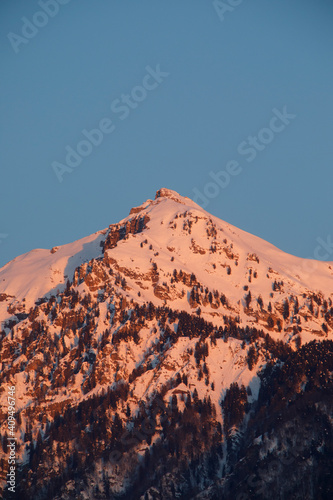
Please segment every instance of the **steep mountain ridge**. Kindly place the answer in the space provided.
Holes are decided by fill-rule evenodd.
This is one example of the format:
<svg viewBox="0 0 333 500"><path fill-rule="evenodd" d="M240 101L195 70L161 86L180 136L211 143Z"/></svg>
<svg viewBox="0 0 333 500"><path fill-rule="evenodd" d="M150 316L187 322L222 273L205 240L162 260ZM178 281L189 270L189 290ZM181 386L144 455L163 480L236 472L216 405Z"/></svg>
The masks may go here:
<svg viewBox="0 0 333 500"><path fill-rule="evenodd" d="M262 276L252 280L251 288L270 296L273 281L283 280L287 292L298 294L310 292L318 293L327 297L332 295L333 262L315 261L315 272L303 276L298 274L306 266L307 260L288 255L265 241L230 225L209 214L194 202L174 191L163 188L157 191L154 201L148 200L139 207L132 209L130 215L117 224L75 242L48 250L33 250L13 260L0 269L0 293L3 298L0 311L2 320L6 317L6 309L9 304L20 303L25 299L26 307L31 307L38 299L64 290L67 279L72 280L75 270L82 264L101 257L108 250L113 249L109 256L135 274L135 268L149 272L152 259L161 267L165 266L164 276L176 266L170 263L170 256L174 257L176 263L191 273L197 268L202 284L221 286L221 279L236 303L243 298L242 287L246 285L248 280L247 272L251 269L258 274L258 269L262 270ZM148 259L144 252L137 249L142 244L153 247ZM223 272L223 268L232 271L229 279ZM151 293L142 293L147 300L151 300ZM269 274L268 281L259 279ZM241 260L242 264L236 269L233 264L238 265ZM132 238L141 233L141 238ZM190 254L191 258L189 266L187 261Z"/></svg>
<svg viewBox="0 0 333 500"><path fill-rule="evenodd" d="M0 383L2 449L6 452L6 384L16 386L18 458L20 465L21 499L25 489L32 498L73 498L98 498L139 498L145 492L144 498L175 498L177 481L180 489L176 497L187 499L211 486L222 488L228 477L237 460L250 421L256 422L257 400L264 400L262 381L272 376L268 366L282 366L302 345L315 340L329 351L333 328L332 288L332 263L316 261L316 273L300 273L307 261L286 254L272 245L216 218L189 199L162 187L155 198L131 209L130 214L120 222L76 242L49 250L36 250L15 259L0 270L1 371ZM153 473L150 466L159 455L170 457L169 470L161 466ZM182 429L194 434L204 432L193 451ZM152 428L143 432L142 422L146 419ZM331 380L329 367L323 366L321 371ZM187 480L176 480L178 474L188 474ZM143 480L142 472L146 467L150 479ZM203 481L194 478L201 469ZM173 442L172 433L178 436L179 444ZM312 351L304 351L304 356L312 356ZM303 383L310 374L304 372Z"/></svg>

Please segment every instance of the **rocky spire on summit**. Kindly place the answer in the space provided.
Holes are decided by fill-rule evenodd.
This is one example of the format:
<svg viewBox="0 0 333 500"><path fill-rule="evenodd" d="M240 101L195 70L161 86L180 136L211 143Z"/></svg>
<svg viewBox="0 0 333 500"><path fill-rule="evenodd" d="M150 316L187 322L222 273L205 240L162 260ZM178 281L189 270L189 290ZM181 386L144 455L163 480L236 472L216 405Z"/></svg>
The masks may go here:
<svg viewBox="0 0 333 500"><path fill-rule="evenodd" d="M159 198L168 198L178 202L182 202L182 198L184 198L178 193L176 191L165 188L161 188L156 192L155 199L156 200Z"/></svg>

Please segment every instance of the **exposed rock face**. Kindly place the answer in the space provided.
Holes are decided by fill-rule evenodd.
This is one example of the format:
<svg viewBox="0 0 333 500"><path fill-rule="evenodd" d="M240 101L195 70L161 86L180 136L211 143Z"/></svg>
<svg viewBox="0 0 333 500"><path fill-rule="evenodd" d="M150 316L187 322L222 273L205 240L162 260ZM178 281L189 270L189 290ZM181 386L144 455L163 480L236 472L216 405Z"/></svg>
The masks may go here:
<svg viewBox="0 0 333 500"><path fill-rule="evenodd" d="M171 199L180 203L182 203L184 202L180 199L183 197L180 197L178 193L172 190L165 188L161 188L156 192L155 199L156 200L160 198L167 198Z"/></svg>
<svg viewBox="0 0 333 500"><path fill-rule="evenodd" d="M109 226L109 232L106 238L104 243L103 250L111 249L117 246L117 242L126 238L130 234L136 234L142 232L146 227L150 219L149 219L148 215L144 215L140 217L134 217L128 221L124 224L117 224Z"/></svg>
<svg viewBox="0 0 333 500"><path fill-rule="evenodd" d="M159 298L163 300L169 300L170 298L169 294L169 290L167 286L165 286L157 284L154 288L154 295Z"/></svg>
<svg viewBox="0 0 333 500"><path fill-rule="evenodd" d="M4 301L8 298L10 298L12 297L4 293L1 293L0 296L0 302Z"/></svg>
<svg viewBox="0 0 333 500"><path fill-rule="evenodd" d="M144 203L139 206L131 208L129 216L130 215L135 214L140 212L144 209L148 207L153 201L150 199L149 199L144 202Z"/></svg>

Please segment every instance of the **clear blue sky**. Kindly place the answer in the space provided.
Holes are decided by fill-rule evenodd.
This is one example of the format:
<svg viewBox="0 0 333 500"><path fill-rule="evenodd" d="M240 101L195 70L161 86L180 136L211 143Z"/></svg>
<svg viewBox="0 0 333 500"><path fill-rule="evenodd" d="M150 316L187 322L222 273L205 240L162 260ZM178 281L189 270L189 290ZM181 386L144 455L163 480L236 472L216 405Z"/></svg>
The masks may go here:
<svg viewBox="0 0 333 500"><path fill-rule="evenodd" d="M230 183L210 199L206 209L215 215L274 244L287 252L304 257L313 257L317 237L326 240L333 233L332 220L333 150L332 129L333 107L333 6L329 0L244 0L219 16L212 1L205 0L99 0L61 0L63 5L44 7L54 12L46 15L36 0L2 0L0 7L0 53L2 68L0 87L1 186L0 209L0 265L33 248L47 248L72 241L101 229L127 216L130 208L154 196L157 189L166 186L192 198L195 190L215 194L210 172L219 173L232 160L238 163L239 175L230 177ZM113 122L102 122L108 131L99 146L86 146L92 150L72 172L65 172L60 183L52 167L53 161L65 164L66 146L74 148L85 138L81 131L96 128L105 117ZM281 112L285 105L289 114L296 115L281 131L281 121L272 121L274 108ZM165 75L158 84L147 72L147 65L154 71L158 64ZM253 162L248 143L259 135L267 143L257 142ZM120 104L133 91L137 102L130 97L130 104ZM39 24L37 31L22 18ZM267 130L273 124L274 131Z"/></svg>

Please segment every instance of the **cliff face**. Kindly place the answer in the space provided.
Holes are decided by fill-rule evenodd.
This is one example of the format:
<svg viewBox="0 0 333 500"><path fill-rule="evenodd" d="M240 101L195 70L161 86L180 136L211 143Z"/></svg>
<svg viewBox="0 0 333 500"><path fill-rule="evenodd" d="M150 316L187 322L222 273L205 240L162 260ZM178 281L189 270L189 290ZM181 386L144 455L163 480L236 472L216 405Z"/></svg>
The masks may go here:
<svg viewBox="0 0 333 500"><path fill-rule="evenodd" d="M16 402L15 427L17 466L17 498L56 499L79 498L160 499L183 498L276 498L331 498L329 463L332 452L332 339L333 322L332 263L317 262L315 274L301 273L307 262L285 254L270 244L213 217L190 200L164 187L150 200L132 210L126 219L78 242L49 250L38 250L17 258L0 270L0 330L1 469L4 489L8 465L7 388L14 385ZM3 498L12 498L6 489Z"/></svg>
<svg viewBox="0 0 333 500"><path fill-rule="evenodd" d="M149 221L148 215L144 215L140 217L134 217L129 220L124 224L117 224L109 226L109 231L104 243L103 247L103 251L114 248L117 245L118 241L125 239L130 234L134 235L142 232L146 228ZM133 208L130 213L133 214Z"/></svg>

